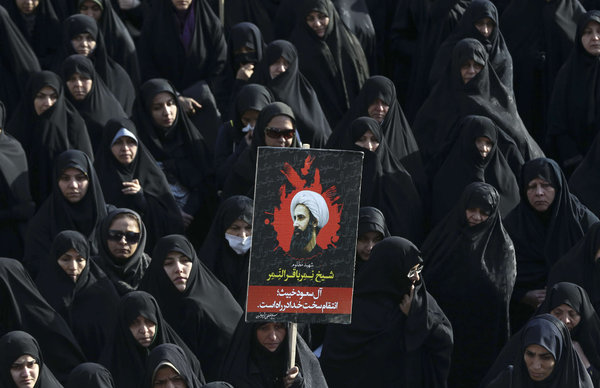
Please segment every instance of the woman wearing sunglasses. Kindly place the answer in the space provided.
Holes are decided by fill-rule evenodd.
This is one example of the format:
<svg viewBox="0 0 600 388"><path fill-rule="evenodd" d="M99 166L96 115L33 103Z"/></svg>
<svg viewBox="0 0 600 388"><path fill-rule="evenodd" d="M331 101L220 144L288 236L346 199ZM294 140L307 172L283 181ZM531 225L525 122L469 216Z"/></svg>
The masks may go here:
<svg viewBox="0 0 600 388"><path fill-rule="evenodd" d="M130 209L121 208L113 211L103 220L98 233L99 256L94 259L112 281L120 295L136 290L151 260L150 256L144 253L146 242L146 230L140 216Z"/></svg>

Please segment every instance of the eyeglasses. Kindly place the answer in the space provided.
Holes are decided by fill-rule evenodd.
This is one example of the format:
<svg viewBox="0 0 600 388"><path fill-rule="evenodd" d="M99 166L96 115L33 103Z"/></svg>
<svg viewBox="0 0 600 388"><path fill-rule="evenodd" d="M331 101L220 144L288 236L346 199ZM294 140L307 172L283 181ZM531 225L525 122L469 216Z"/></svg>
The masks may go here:
<svg viewBox="0 0 600 388"><path fill-rule="evenodd" d="M295 131L294 129L281 129L272 127L269 127L265 128L265 134L269 137L274 139L278 139L282 136L286 139L290 139L294 137Z"/></svg>
<svg viewBox="0 0 600 388"><path fill-rule="evenodd" d="M414 277L418 275L422 272L423 268L423 264L421 264L416 268L414 268L409 271L407 277L410 278Z"/></svg>
<svg viewBox="0 0 600 388"><path fill-rule="evenodd" d="M140 238L140 233L132 232L124 232L117 230L109 230L108 233L108 240L119 242L125 237L126 242L130 244L135 244L139 242Z"/></svg>

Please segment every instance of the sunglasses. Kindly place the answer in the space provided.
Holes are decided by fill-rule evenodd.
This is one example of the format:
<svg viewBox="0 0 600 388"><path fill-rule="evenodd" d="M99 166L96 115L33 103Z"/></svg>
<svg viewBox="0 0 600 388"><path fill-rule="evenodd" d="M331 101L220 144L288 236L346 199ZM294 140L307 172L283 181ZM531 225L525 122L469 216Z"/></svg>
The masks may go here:
<svg viewBox="0 0 600 388"><path fill-rule="evenodd" d="M271 138L276 139L280 138L282 136L286 139L290 139L294 137L295 131L294 129L282 129L271 127L265 127L265 135Z"/></svg>
<svg viewBox="0 0 600 388"><path fill-rule="evenodd" d="M130 244L134 244L139 242L141 233L131 232L124 232L116 230L109 230L108 233L108 240L119 242L125 237L126 242Z"/></svg>

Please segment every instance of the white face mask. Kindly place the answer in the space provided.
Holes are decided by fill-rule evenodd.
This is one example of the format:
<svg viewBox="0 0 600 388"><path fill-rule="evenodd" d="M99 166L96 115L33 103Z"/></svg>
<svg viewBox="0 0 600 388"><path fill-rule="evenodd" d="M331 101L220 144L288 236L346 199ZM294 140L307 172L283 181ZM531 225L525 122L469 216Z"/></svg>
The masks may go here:
<svg viewBox="0 0 600 388"><path fill-rule="evenodd" d="M242 132L245 133L247 133L254 130L254 127L249 124L248 125L243 128L242 127Z"/></svg>
<svg viewBox="0 0 600 388"><path fill-rule="evenodd" d="M229 244L232 249L239 255L245 254L249 250L251 246L252 238L251 236L244 238L229 234L225 233L225 237Z"/></svg>

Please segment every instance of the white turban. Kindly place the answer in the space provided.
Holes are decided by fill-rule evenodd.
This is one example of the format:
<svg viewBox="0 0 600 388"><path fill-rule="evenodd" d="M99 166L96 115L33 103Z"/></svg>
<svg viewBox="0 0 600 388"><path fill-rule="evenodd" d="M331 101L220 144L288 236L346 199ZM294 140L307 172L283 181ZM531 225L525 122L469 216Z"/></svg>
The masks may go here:
<svg viewBox="0 0 600 388"><path fill-rule="evenodd" d="M293 218L294 210L299 203L307 207L318 223L317 227L320 229L324 227L328 223L329 217L329 213L327 203L321 195L313 191L308 190L304 190L297 193L292 200L290 208L290 212Z"/></svg>

